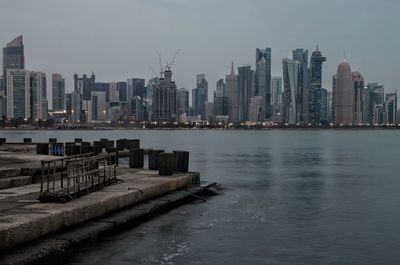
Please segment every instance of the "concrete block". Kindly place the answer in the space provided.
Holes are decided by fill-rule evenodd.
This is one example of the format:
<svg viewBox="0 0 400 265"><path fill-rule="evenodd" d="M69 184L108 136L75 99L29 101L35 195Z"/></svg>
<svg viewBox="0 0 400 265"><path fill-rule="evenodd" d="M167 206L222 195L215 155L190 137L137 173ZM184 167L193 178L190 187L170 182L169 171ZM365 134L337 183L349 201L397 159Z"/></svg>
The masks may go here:
<svg viewBox="0 0 400 265"><path fill-rule="evenodd" d="M39 143L37 144L36 145L36 154L47 155L49 155L49 144L47 143Z"/></svg>
<svg viewBox="0 0 400 265"><path fill-rule="evenodd" d="M163 150L150 150L148 157L149 160L148 161L149 169L152 170L158 170L159 168L159 155L165 151Z"/></svg>
<svg viewBox="0 0 400 265"><path fill-rule="evenodd" d="M144 150L142 149L131 149L129 152L129 167L132 168L143 168L144 166Z"/></svg>
<svg viewBox="0 0 400 265"><path fill-rule="evenodd" d="M181 172L188 172L189 164L189 152L185 151L173 151L174 157L174 171Z"/></svg>
<svg viewBox="0 0 400 265"><path fill-rule="evenodd" d="M159 175L169 175L167 176L173 175L174 163L174 155L171 153L160 153L159 156Z"/></svg>
<svg viewBox="0 0 400 265"><path fill-rule="evenodd" d="M131 149L139 149L140 147L140 140L138 139L127 139L126 142L126 148L130 150Z"/></svg>

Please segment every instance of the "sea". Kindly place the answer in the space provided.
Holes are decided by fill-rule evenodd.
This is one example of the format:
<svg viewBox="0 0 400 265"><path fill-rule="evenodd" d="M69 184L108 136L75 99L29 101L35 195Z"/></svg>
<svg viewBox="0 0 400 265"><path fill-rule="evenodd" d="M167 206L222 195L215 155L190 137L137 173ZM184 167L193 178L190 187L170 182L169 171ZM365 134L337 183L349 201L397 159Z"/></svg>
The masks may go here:
<svg viewBox="0 0 400 265"><path fill-rule="evenodd" d="M180 207L137 226L83 247L63 260L65 264L147 264L185 265L194 264L342 264L362 265L373 264L400 264L400 131L392 130L273 130L48 130L1 130L0 137L6 137L8 141L21 141L25 137L31 137L35 143L55 137L61 142L72 141L75 137L90 141L106 138L114 140L121 138L140 139L142 148L155 148L167 151L186 150L190 152L190 170L200 172L201 179L219 183L220 195L205 198L206 202L198 200Z"/></svg>

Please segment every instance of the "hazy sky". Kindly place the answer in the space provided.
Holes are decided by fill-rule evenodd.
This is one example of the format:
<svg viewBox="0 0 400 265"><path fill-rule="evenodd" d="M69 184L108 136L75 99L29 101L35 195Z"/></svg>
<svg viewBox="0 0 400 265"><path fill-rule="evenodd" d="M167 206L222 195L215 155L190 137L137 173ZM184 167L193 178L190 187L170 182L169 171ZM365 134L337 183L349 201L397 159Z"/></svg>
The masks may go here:
<svg viewBox="0 0 400 265"><path fill-rule="evenodd" d="M381 82L389 90L398 88L400 61L400 1L396 0L241 0L70 0L0 0L0 43L1 47L18 35L23 34L27 69L61 73L65 76L68 90L72 90L72 76L74 72L81 74L95 72L97 80L107 82L124 80L134 77L149 78L153 75L148 65L159 71L158 53L162 54L163 62L170 60L177 49L181 49L173 69L173 78L179 87L194 88L197 73L205 73L211 90L215 89L215 82L229 72L232 59L236 66L255 65L255 48L272 47L272 75L282 75L282 57L291 57L293 48L308 48L310 54L317 44L327 60L323 69L323 86L331 90L331 77L336 71L336 66L342 59L345 50L347 60L354 70L359 70L368 82Z"/></svg>

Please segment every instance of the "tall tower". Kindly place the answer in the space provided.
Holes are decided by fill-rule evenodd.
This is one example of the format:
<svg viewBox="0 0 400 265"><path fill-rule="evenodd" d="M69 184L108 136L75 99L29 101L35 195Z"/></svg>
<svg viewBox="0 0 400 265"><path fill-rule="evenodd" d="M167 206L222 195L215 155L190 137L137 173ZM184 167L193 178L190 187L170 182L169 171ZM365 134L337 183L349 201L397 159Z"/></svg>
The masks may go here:
<svg viewBox="0 0 400 265"><path fill-rule="evenodd" d="M295 49L293 52L293 59L301 63L300 73L299 78L300 78L299 83L299 89L298 93L299 99L299 107L298 111L300 115L300 121L308 123L309 119L309 104L310 98L309 91L310 87L309 80L308 57L308 50L299 49Z"/></svg>
<svg viewBox="0 0 400 265"><path fill-rule="evenodd" d="M271 98L271 102L273 113L273 115L277 115L280 114L281 110L282 96L282 77L272 77L271 86L272 97Z"/></svg>
<svg viewBox="0 0 400 265"><path fill-rule="evenodd" d="M21 35L16 38L10 42L9 42L5 48L3 48L3 71L4 83L7 84L7 69L25 69L24 50L23 40L23 36ZM6 89L5 87L1 88L5 91Z"/></svg>
<svg viewBox="0 0 400 265"><path fill-rule="evenodd" d="M309 122L311 123L315 123L316 121L316 103L315 90L321 88L322 88L322 68L323 62L325 62L327 57L323 57L317 46L315 51L312 52L310 63L310 81L309 104Z"/></svg>
<svg viewBox="0 0 400 265"><path fill-rule="evenodd" d="M270 88L271 82L271 48L261 49L256 48L256 74L255 78L256 84L256 92L255 94L262 97L262 108L261 119L263 120L268 119L271 115L272 111L271 110L271 86Z"/></svg>
<svg viewBox="0 0 400 265"><path fill-rule="evenodd" d="M225 87L226 96L228 99L228 113L229 119L232 123L238 121L238 77L235 75L233 62L232 61L231 72L229 75L226 75L226 89Z"/></svg>
<svg viewBox="0 0 400 265"><path fill-rule="evenodd" d="M173 122L177 120L177 88L175 83L172 79L172 72L168 66L164 72L163 77L159 78L158 84L155 85L153 92L153 110L154 120L158 122Z"/></svg>
<svg viewBox="0 0 400 265"><path fill-rule="evenodd" d="M363 116L364 96L364 79L361 73L357 71L352 73L353 85L354 93L353 91L354 99L353 105L354 107L354 112L353 121L358 124L363 123L364 119Z"/></svg>
<svg viewBox="0 0 400 265"><path fill-rule="evenodd" d="M251 70L251 66L245 66L241 67L238 67L238 73L239 71L238 80L238 117L239 121L248 121L249 119L249 111L250 101L254 84L254 72L255 71Z"/></svg>
<svg viewBox="0 0 400 265"><path fill-rule="evenodd" d="M301 112L298 110L301 109L301 97L299 92L301 77L301 63L297 61L285 58L282 62L283 62L283 83L284 87L283 94L283 123L294 124L300 122Z"/></svg>
<svg viewBox="0 0 400 265"><path fill-rule="evenodd" d="M353 121L353 104L354 100L353 91L353 83L352 79L351 66L344 60L337 67L336 81L335 98L335 124L351 124Z"/></svg>

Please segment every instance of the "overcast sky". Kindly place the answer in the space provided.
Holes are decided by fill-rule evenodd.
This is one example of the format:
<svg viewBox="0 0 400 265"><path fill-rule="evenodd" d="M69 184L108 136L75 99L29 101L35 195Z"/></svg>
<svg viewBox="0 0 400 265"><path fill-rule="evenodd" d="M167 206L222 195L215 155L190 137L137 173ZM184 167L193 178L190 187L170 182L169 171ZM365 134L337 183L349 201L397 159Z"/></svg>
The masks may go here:
<svg viewBox="0 0 400 265"><path fill-rule="evenodd" d="M75 71L79 74L95 72L98 81L108 82L124 80L135 77L149 78L153 75L149 65L159 72L158 54L162 54L163 62L167 61L180 49L173 72L173 78L179 87L194 88L197 73L205 73L211 90L215 89L215 82L229 72L232 59L236 66L255 65L255 48L272 47L272 76L282 76L282 57L291 57L293 48L308 48L310 56L317 43L327 60L323 69L323 85L330 90L332 77L345 52L347 61L351 64L353 70L359 70L368 82L381 82L389 90L398 89L400 62L400 45L400 1L394 0L228 0L65 0L0 0L0 44L3 48L12 38L24 34L26 69L60 73L65 76L68 90L72 90L72 76Z"/></svg>

